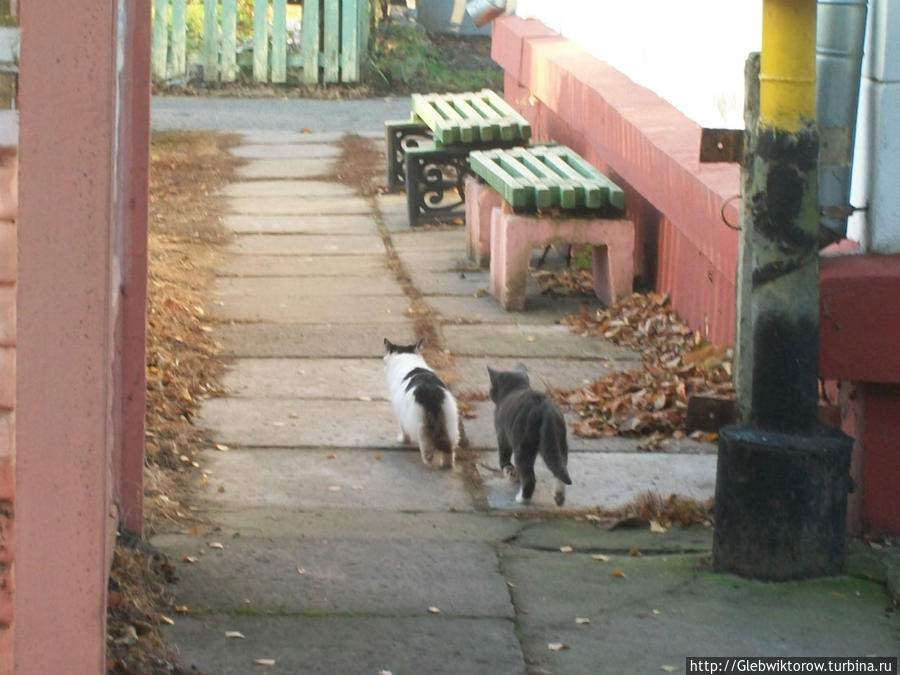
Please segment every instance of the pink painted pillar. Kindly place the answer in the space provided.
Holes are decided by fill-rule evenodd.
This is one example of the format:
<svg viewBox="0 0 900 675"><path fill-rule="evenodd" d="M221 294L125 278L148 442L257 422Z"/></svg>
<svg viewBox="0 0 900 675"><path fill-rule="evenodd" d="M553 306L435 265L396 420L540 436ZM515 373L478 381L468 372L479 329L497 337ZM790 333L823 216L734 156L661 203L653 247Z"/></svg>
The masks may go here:
<svg viewBox="0 0 900 675"><path fill-rule="evenodd" d="M25 0L20 6L20 156L16 442L17 458L17 499L15 672L21 673L102 673L105 669L105 629L109 518L112 504L114 315L117 297L112 265L115 242L114 205L116 45L119 3L102 0Z"/></svg>
<svg viewBox="0 0 900 675"><path fill-rule="evenodd" d="M1 148L0 153L0 673L12 672L13 654L15 581L14 576L15 449L15 365L16 323L15 299L16 266L17 166L16 148Z"/></svg>

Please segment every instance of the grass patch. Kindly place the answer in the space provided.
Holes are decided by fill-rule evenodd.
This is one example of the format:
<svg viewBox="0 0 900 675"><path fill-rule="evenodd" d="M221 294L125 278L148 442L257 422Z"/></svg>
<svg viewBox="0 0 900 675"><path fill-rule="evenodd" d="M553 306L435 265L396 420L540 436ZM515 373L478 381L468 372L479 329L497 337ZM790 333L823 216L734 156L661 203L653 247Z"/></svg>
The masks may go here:
<svg viewBox="0 0 900 675"><path fill-rule="evenodd" d="M401 93L439 91L458 92L485 88L502 89L503 71L489 60L489 38L443 38L439 41L434 41L423 31L412 25L389 22L384 22L374 37L370 58L370 66L372 71L369 75L371 85L381 93Z"/></svg>

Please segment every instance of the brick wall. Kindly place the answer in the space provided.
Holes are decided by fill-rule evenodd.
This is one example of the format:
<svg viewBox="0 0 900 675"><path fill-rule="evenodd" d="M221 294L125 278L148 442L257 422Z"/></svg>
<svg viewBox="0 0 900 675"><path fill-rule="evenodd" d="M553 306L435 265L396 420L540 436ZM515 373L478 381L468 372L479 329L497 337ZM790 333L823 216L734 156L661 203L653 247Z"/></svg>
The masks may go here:
<svg viewBox="0 0 900 675"><path fill-rule="evenodd" d="M15 301L17 252L16 244L17 182L17 156L15 150L0 149L0 673L12 673L13 588L13 510L15 467L15 438L14 415L16 323Z"/></svg>

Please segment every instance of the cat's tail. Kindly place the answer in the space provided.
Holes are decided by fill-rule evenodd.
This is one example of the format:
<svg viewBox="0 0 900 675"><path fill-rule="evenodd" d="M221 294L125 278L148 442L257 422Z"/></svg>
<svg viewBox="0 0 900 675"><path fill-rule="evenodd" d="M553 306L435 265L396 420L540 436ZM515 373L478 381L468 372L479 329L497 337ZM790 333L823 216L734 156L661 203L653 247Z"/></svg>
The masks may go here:
<svg viewBox="0 0 900 675"><path fill-rule="evenodd" d="M565 422L552 410L545 410L542 416L539 434L539 452L548 468L555 477L567 485L571 485L572 481L567 471L567 444Z"/></svg>
<svg viewBox="0 0 900 675"><path fill-rule="evenodd" d="M435 386L421 386L416 389L414 394L416 402L423 407L424 415L424 433L431 442L431 446L436 450L443 453L452 453L454 444L448 431L447 420L444 409L445 397L449 395L443 388Z"/></svg>

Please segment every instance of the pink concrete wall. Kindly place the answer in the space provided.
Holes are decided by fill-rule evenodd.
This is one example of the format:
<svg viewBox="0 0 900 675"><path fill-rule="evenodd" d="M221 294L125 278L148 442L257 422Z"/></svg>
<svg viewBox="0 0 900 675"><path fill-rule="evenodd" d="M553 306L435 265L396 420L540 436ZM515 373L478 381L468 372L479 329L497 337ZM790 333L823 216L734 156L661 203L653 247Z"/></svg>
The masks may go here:
<svg viewBox="0 0 900 675"><path fill-rule="evenodd" d="M17 529L14 658L16 673L97 673L105 671L106 588L117 514L121 513L126 527L140 531L143 452L147 173L149 120L149 0L26 0L20 7L21 46L20 59L19 217L17 270L16 489Z"/></svg>
<svg viewBox="0 0 900 675"><path fill-rule="evenodd" d="M15 306L16 258L17 172L16 149L0 149L0 673L12 672L12 657L14 606L13 600L15 588L13 568L14 558L15 438L15 375L16 311Z"/></svg>

